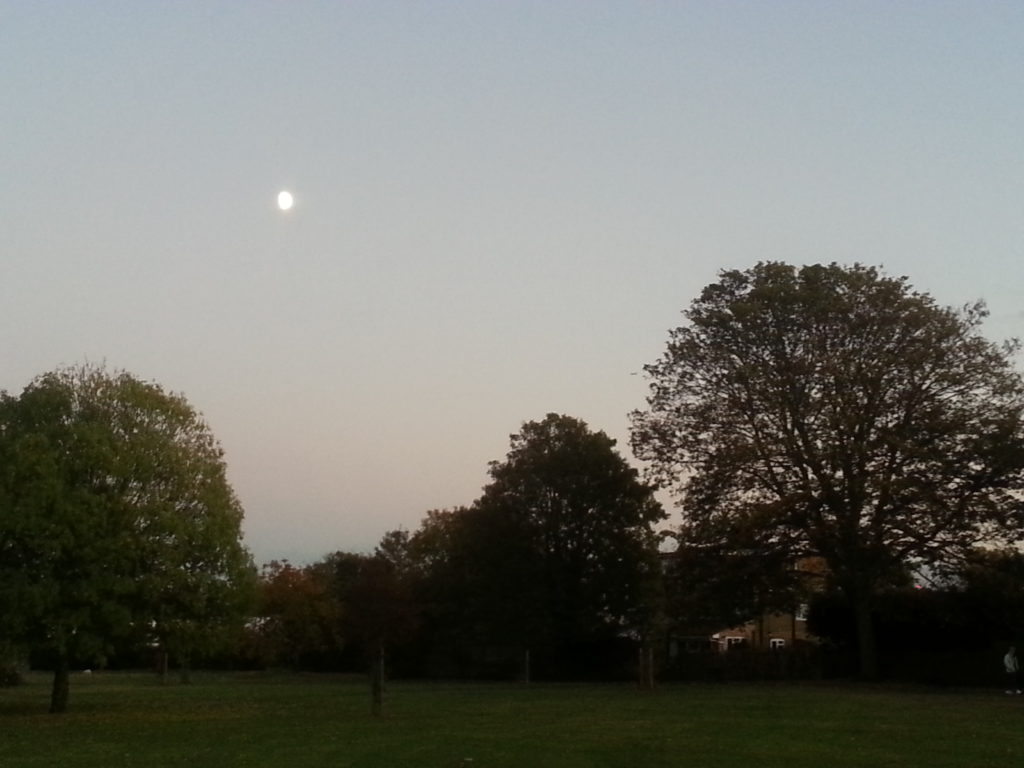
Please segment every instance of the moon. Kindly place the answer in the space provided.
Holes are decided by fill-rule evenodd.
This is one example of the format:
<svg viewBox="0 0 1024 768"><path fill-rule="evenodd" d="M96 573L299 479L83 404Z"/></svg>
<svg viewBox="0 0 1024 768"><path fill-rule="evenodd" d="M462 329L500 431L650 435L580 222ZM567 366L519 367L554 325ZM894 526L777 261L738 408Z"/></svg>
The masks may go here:
<svg viewBox="0 0 1024 768"><path fill-rule="evenodd" d="M277 197L277 206L282 211L287 211L293 207L294 201L293 195L288 190L282 190Z"/></svg>

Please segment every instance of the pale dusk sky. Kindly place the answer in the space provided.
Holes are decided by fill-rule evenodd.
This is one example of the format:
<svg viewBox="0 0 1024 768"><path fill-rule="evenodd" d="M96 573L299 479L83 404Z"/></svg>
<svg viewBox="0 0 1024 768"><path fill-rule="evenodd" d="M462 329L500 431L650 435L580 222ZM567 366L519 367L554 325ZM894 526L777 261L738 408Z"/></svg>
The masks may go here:
<svg viewBox="0 0 1024 768"><path fill-rule="evenodd" d="M226 451L230 478L246 509L245 538L259 563L278 557L306 563L336 549L368 551L389 528L415 528L426 510L471 503L522 422L558 411L610 433L628 457L628 412L644 404L642 366L659 356L680 312L721 269L746 268L758 261L873 263L952 306L984 298L993 314L986 329L994 340L1024 333L1024 5L1017 2L380 2L26 2L0 2L0 388L16 393L36 375L61 365L103 361L184 394L207 418ZM291 211L276 209L283 188L295 194Z"/></svg>

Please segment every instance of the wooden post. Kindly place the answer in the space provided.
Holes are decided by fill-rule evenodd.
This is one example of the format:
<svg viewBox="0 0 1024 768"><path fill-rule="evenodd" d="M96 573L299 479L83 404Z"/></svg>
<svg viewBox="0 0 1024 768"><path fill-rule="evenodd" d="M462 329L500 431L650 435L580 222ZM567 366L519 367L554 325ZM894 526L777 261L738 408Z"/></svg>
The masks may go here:
<svg viewBox="0 0 1024 768"><path fill-rule="evenodd" d="M654 661L654 650L653 645L649 640L645 639L638 645L638 682L641 689L649 690L653 690L655 686Z"/></svg>
<svg viewBox="0 0 1024 768"><path fill-rule="evenodd" d="M647 686L649 690L653 690L655 687L655 675L654 652L654 648L652 643L648 643L647 650Z"/></svg>
<svg viewBox="0 0 1024 768"><path fill-rule="evenodd" d="M169 653L165 645L161 643L157 650L157 673L161 684L166 685L168 680L169 662Z"/></svg>
<svg viewBox="0 0 1024 768"><path fill-rule="evenodd" d="M371 682L372 712L373 716L378 717L382 716L383 706L384 651L382 642L378 647L376 656L373 660L371 666Z"/></svg>
<svg viewBox="0 0 1024 768"><path fill-rule="evenodd" d="M53 684L51 692L51 700L50 713L55 714L63 713L67 710L69 693L70 660L67 653L62 650L59 654L54 672Z"/></svg>

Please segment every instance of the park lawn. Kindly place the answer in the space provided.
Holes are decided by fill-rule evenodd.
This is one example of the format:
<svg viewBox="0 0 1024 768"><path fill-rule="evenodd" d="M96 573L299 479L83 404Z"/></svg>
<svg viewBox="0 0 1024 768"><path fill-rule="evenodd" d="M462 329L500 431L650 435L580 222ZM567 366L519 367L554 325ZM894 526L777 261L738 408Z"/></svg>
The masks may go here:
<svg viewBox="0 0 1024 768"><path fill-rule="evenodd" d="M193 685L161 685L149 674L99 673L72 677L71 711L58 717L46 713L49 679L33 674L26 686L0 690L0 767L73 766L160 768L164 766L314 768L354 766L463 766L484 767L683 766L783 768L842 768L852 766L1024 766L1024 697L1009 697L998 691L959 691L830 684L777 684L665 685L650 693L629 686L392 682L387 689L384 718L371 717L368 685L358 679L330 676L269 674L197 675Z"/></svg>

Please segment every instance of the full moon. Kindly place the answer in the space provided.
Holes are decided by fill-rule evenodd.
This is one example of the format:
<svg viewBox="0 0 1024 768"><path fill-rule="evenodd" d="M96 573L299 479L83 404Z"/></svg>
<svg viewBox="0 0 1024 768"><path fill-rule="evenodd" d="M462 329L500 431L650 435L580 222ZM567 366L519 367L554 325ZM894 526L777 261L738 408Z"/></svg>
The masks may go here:
<svg viewBox="0 0 1024 768"><path fill-rule="evenodd" d="M294 203L294 199L292 194L286 190L279 192L277 199L277 203L279 210L286 211L292 208Z"/></svg>

